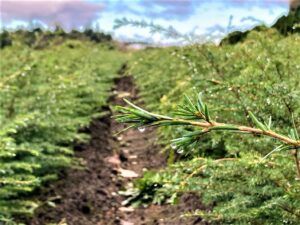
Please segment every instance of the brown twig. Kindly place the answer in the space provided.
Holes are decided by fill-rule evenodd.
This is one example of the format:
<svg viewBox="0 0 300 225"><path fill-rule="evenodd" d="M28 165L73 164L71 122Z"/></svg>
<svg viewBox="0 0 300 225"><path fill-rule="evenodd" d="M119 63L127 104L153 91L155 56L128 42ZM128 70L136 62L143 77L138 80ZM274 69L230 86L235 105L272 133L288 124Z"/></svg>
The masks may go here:
<svg viewBox="0 0 300 225"><path fill-rule="evenodd" d="M181 119L170 118L171 120L181 122L195 126L197 126L203 128L208 128L208 130L213 130L213 128L220 128L224 127L229 126L235 127L238 131L259 135L269 136L270 137L278 140L285 143L285 144L290 145L296 147L300 147L300 141L294 140L286 136L282 135L270 130L266 130L266 131L256 128L249 127L245 126L228 124L215 122L204 122L192 121Z"/></svg>
<svg viewBox="0 0 300 225"><path fill-rule="evenodd" d="M294 150L293 154L294 156L296 166L298 179L300 179L300 165L299 158L297 150Z"/></svg>

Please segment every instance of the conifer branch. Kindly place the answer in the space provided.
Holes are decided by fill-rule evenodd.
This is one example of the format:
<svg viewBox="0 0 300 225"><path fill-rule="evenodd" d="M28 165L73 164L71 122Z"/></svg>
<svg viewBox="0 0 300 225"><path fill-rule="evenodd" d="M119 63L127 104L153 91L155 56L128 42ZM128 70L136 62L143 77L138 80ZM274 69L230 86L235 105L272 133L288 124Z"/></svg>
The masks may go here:
<svg viewBox="0 0 300 225"><path fill-rule="evenodd" d="M145 126L159 126L182 125L189 125L202 128L201 132L196 133L191 136L199 135L213 131L232 131L251 134L267 136L272 138L278 140L283 143L290 146L290 149L300 149L300 140L289 137L285 135L280 134L272 130L266 125L259 121L252 113L250 114L253 121L259 128L240 125L223 123L218 122L210 120L205 116L205 112L201 111L196 111L192 112L196 120L166 116L152 113L145 110L137 106L125 99L126 103L130 105L130 107L125 107L117 106L118 110L122 113L116 116L117 121L123 123L134 124L133 127L134 128ZM196 107L190 102L190 107ZM207 106L205 111L208 112ZM187 117L192 115L186 114ZM294 133L296 130L294 128ZM182 116L185 114L181 114Z"/></svg>
<svg viewBox="0 0 300 225"><path fill-rule="evenodd" d="M265 136L272 138L282 143L283 144L275 148L276 151L289 150L295 151L294 155L298 176L300 179L300 165L298 157L298 151L300 148L300 141L298 132L293 119L293 128L290 129L289 135L284 135L277 132L272 129L272 118L270 117L267 123L261 121L251 112L249 112L250 117L255 127L218 122L213 120L210 115L208 107L202 100L200 94L199 94L195 103L186 95L184 104L179 106L179 108L175 113L176 117L174 117L156 114L145 110L124 99L129 106L129 107L116 106L120 114L115 116L116 120L121 123L131 124L130 128L143 128L151 126L185 126L185 125L202 128L200 129L186 134L181 137L170 141L177 147L185 147L199 141L199 137L207 133L214 131L221 131L242 133ZM271 155L275 150L272 150L267 156Z"/></svg>

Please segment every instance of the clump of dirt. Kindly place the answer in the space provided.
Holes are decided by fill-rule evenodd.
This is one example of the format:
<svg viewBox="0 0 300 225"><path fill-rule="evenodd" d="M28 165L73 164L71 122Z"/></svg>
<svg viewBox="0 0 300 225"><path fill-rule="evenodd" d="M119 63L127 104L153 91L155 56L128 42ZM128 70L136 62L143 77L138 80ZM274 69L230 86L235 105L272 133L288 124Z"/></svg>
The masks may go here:
<svg viewBox="0 0 300 225"><path fill-rule="evenodd" d="M204 224L200 218L192 218L184 219L179 216L184 212L203 208L198 196L190 194L182 196L180 204L176 206L165 205L161 206L154 205L147 208L142 208L134 209L130 207L123 207L121 202L125 200L118 192L122 190L136 178L142 176L143 171L147 169L158 169L166 166L166 157L160 151L160 147L157 143L155 130L151 129L141 130L129 130L117 136L113 135L118 131L123 129L124 125L116 123L111 117L111 110L105 109L109 112L107 116L93 121L85 132L90 133L91 139L89 143L76 146L75 151L75 155L85 161L85 169L68 169L62 173L59 181L52 183L41 191L39 199L45 202L50 200L55 203L55 207L51 204L45 204L38 209L35 215L27 224L34 225L42 225L52 223L74 225L154 225ZM115 87L112 91L113 95L109 100L109 105L123 105L123 97L135 101L139 98L131 76L121 76L115 80Z"/></svg>

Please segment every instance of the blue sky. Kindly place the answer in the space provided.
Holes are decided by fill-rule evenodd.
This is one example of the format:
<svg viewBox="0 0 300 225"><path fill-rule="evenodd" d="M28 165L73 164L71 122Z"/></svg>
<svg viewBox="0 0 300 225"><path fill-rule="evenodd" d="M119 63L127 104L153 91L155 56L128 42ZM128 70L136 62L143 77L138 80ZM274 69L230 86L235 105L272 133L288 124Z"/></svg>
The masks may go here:
<svg viewBox="0 0 300 225"><path fill-rule="evenodd" d="M218 36L232 30L244 30L260 23L264 23L269 26L280 16L288 13L288 0L107 0L103 1L97 0L1 0L1 26L10 27L14 28L19 25L25 25L32 21L38 21L46 26L52 26L56 23L60 23L64 28L68 30L72 28L81 28L85 26L98 26L101 30L112 33L115 38L128 41L147 41L166 44L175 43L177 40L167 39L162 34L150 34L148 29L144 29L128 26L113 30L114 21L124 17L130 19L139 21L143 20L167 27L172 26L182 33L193 32L201 37L208 33Z"/></svg>

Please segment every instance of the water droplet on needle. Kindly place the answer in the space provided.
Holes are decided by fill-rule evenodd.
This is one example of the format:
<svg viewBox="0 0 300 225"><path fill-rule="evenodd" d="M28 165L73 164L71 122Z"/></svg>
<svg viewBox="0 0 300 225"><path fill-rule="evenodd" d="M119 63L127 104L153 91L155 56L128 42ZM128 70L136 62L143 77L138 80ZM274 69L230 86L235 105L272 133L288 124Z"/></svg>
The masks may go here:
<svg viewBox="0 0 300 225"><path fill-rule="evenodd" d="M145 131L145 127L138 127L139 132L143 133Z"/></svg>
<svg viewBox="0 0 300 225"><path fill-rule="evenodd" d="M178 154L182 154L184 152L183 148L181 148L177 150L177 152Z"/></svg>

